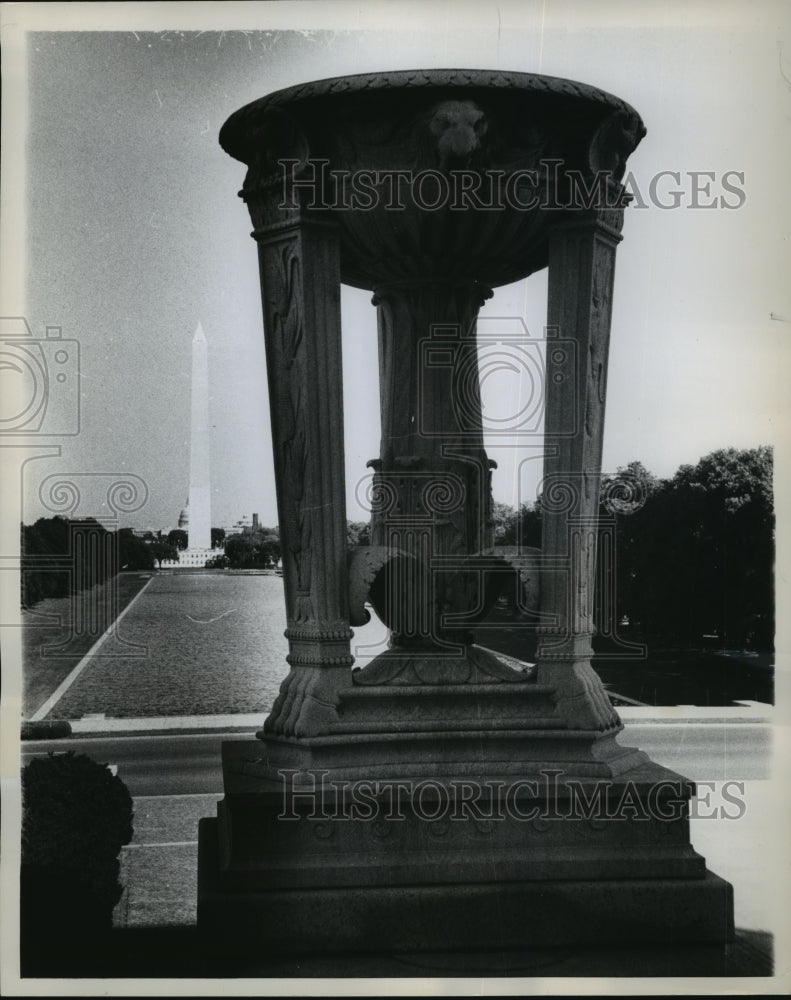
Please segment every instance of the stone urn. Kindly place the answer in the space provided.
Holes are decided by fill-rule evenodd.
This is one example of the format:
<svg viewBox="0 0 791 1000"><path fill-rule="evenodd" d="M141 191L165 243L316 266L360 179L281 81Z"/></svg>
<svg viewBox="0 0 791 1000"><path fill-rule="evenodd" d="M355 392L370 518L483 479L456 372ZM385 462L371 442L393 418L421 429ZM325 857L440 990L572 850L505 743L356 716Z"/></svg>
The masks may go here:
<svg viewBox="0 0 791 1000"><path fill-rule="evenodd" d="M435 70L354 76L291 87L242 108L227 121L219 137L224 150L249 166L243 189L259 246L292 673L264 731L305 734L345 685L448 684L524 680L524 676L473 642L472 629L490 610L510 567L493 553L491 467L483 442L476 334L477 310L496 288L550 265L550 307L543 393L546 450L544 556L566 564L542 575L538 625L544 638L537 676L555 686L567 724L606 730L619 724L589 663L595 542L596 517L614 259L627 198L620 183L626 159L646 131L630 105L595 88L565 80L519 73ZM346 565L339 282L372 291L378 317L382 438L372 482L372 547ZM350 678L349 626L365 622L368 601L391 630L390 649Z"/></svg>
<svg viewBox="0 0 791 1000"><path fill-rule="evenodd" d="M638 114L620 99L580 83L527 74L468 70L432 70L370 74L308 83L274 93L237 111L221 129L222 148L248 166L242 190L258 245L286 604L289 672L258 738L223 744L224 796L216 820L201 820L198 923L206 944L227 954L445 951L461 969L468 951L596 943L723 942L733 933L731 886L709 873L689 842L688 806L693 784L616 741L623 726L590 662L607 362L615 260L627 197L621 183L625 162L645 132ZM523 553L508 561L492 545L491 464L484 448L476 317L493 290L547 266L550 273L542 384L544 451L541 549L527 558L527 572L538 571L536 666L477 645L472 634ZM347 552L340 305L340 282L371 291L378 316L381 447L371 466L372 545ZM362 670L353 670L352 627L365 621L369 603L391 629L390 647Z"/></svg>

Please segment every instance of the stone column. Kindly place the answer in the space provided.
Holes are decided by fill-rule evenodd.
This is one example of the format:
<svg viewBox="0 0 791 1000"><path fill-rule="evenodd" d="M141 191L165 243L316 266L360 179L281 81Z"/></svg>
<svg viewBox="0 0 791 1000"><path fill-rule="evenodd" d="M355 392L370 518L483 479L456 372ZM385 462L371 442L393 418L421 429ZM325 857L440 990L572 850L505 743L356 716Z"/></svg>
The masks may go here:
<svg viewBox="0 0 791 1000"><path fill-rule="evenodd" d="M255 227L253 235L258 243L277 498L287 618L290 669L263 730L265 735L310 736L322 731L335 717L338 690L349 684L351 663L348 605L340 303L340 258L337 226L326 217L313 216L306 208L302 191L288 191L287 207L283 207L282 177L266 173L261 164L252 164L243 191Z"/></svg>
<svg viewBox="0 0 791 1000"><path fill-rule="evenodd" d="M407 555L406 576L398 579L398 592L388 593L376 609L393 631L392 646L440 647L472 641L463 630L448 628L444 617L474 609L481 600L479 579L459 566L459 557L481 553L491 547L490 466L483 445L476 339L476 314L492 290L475 282L436 282L377 287L374 300L378 313L382 431L380 458L372 462L379 501L372 516L372 543Z"/></svg>
<svg viewBox="0 0 791 1000"><path fill-rule="evenodd" d="M556 227L550 237L549 268L547 363L547 401L545 423L545 454L542 502L542 547L544 563L541 582L540 609L544 621L538 651L538 681L556 687L558 711L570 728L600 730L618 728L621 724L591 663L598 510L610 326L616 248L624 218L620 185L609 184L607 204L620 204L617 208L600 207L579 213Z"/></svg>

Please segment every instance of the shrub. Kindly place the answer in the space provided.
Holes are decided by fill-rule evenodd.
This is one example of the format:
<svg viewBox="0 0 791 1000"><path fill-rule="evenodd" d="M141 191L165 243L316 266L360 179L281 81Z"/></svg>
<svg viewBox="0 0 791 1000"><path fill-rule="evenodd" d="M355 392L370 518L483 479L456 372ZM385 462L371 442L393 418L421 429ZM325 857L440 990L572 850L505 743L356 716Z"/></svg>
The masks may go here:
<svg viewBox="0 0 791 1000"><path fill-rule="evenodd" d="M122 888L118 881L119 867L118 856L123 845L131 841L133 812L131 795L123 782L104 764L97 763L86 755L70 752L34 759L23 769L22 863L24 880L41 890L51 878L51 892L57 896L58 885L65 882L79 885L90 903L111 917L113 907L120 897Z"/></svg>
<svg viewBox="0 0 791 1000"><path fill-rule="evenodd" d="M230 559L222 553L210 558L205 562L205 568L212 569L225 569L230 567Z"/></svg>
<svg viewBox="0 0 791 1000"><path fill-rule="evenodd" d="M21 728L21 740L37 740L67 738L73 733L70 723L66 720L44 720L39 722L23 721Z"/></svg>

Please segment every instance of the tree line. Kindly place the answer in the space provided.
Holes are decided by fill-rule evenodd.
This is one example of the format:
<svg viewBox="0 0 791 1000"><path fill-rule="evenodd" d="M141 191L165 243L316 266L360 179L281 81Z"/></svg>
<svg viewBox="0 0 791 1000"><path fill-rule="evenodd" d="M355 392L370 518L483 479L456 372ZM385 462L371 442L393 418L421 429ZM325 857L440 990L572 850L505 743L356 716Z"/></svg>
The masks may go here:
<svg viewBox="0 0 791 1000"><path fill-rule="evenodd" d="M60 516L41 518L31 525L21 525L21 599L23 607L31 607L43 599L69 596L82 587L103 584L115 572L127 570L151 571L164 560L178 560L178 549L166 540L154 537L148 541L135 536L131 527L111 532L94 519L71 521ZM76 551L81 542L87 549L84 573L76 574Z"/></svg>
<svg viewBox="0 0 791 1000"><path fill-rule="evenodd" d="M130 527L110 532L94 519L72 521L60 516L37 519L34 524L21 526L21 599L23 607L31 607L43 599L67 597L80 588L104 583L112 573L122 571L153 571L165 562L179 562L179 553L189 548L189 533L179 528L168 532L147 532L138 537ZM280 546L277 528L265 528L226 539L224 528L211 528L212 548L218 548L218 554L205 562L208 568L265 568L275 566L280 558ZM93 553L86 571L78 577L75 564L75 551L79 537L92 539Z"/></svg>
<svg viewBox="0 0 791 1000"><path fill-rule="evenodd" d="M695 466L683 464L669 480L655 477L639 462L633 462L603 480L599 528L599 568L595 600L598 632L611 633L614 621L603 621L601 616L607 607L618 625L649 636L695 644L707 635L728 646L771 649L774 641L775 615L774 587L775 523L773 500L773 458L770 446L746 450L722 449L705 456ZM516 512L495 511L497 543L511 545L541 545L542 502L540 498ZM605 532L614 543L614 559L605 563L601 556Z"/></svg>
<svg viewBox="0 0 791 1000"><path fill-rule="evenodd" d="M221 568L241 569L270 568L276 566L282 556L278 528L261 527L227 538L223 551L207 562L207 568Z"/></svg>
<svg viewBox="0 0 791 1000"><path fill-rule="evenodd" d="M656 478L639 462L633 462L603 480L600 514L600 553L614 545L612 561L600 557L595 606L599 633L610 634L615 622L641 634L689 642L710 634L725 644L770 649L775 638L773 464L771 447L746 450L724 449L708 454L695 465L682 465L671 479ZM76 583L67 563L74 523L57 516L22 527L22 602L27 607L46 597L67 596ZM94 583L102 583L113 565L118 570L152 570L188 547L188 534L181 530L138 537L127 527L105 542L117 546L117 561L96 562ZM212 545L226 545L205 564L211 568L251 569L276 567L282 555L278 529L262 527L225 539L223 529L212 529ZM492 506L497 545L541 546L542 502L540 498L516 511L501 502ZM349 547L370 544L370 528L366 522L349 521L347 536ZM93 520L77 524L96 533L109 534ZM609 622L601 620L604 608L613 616Z"/></svg>

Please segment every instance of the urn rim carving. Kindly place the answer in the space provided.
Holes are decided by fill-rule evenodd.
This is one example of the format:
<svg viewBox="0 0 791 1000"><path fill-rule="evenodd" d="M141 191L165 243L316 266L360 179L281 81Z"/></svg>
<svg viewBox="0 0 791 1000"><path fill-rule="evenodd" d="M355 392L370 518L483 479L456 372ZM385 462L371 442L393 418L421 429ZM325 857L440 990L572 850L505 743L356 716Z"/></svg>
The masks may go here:
<svg viewBox="0 0 791 1000"><path fill-rule="evenodd" d="M625 201L621 181L627 159L646 132L640 116L628 103L597 88L571 80L529 73L482 70L439 69L372 73L309 82L280 90L243 106L227 120L220 133L220 144L229 155L249 165L242 193L259 234L290 226L298 215L309 215L340 227L342 282L374 291L388 285L471 284L493 288L516 281L546 266L549 230L570 217L579 218L578 208L596 212L603 226L618 233Z"/></svg>
<svg viewBox="0 0 791 1000"><path fill-rule="evenodd" d="M279 108L299 102L336 95L427 88L438 90L446 88L456 91L494 91L499 90L559 96L625 113L634 121L639 137L634 147L647 132L638 112L624 100L600 88L571 79L519 71L477 69L441 69L383 71L328 78L288 86L249 103L230 115L220 131L220 144L227 154L248 164L250 153L247 131L250 119L271 108Z"/></svg>

